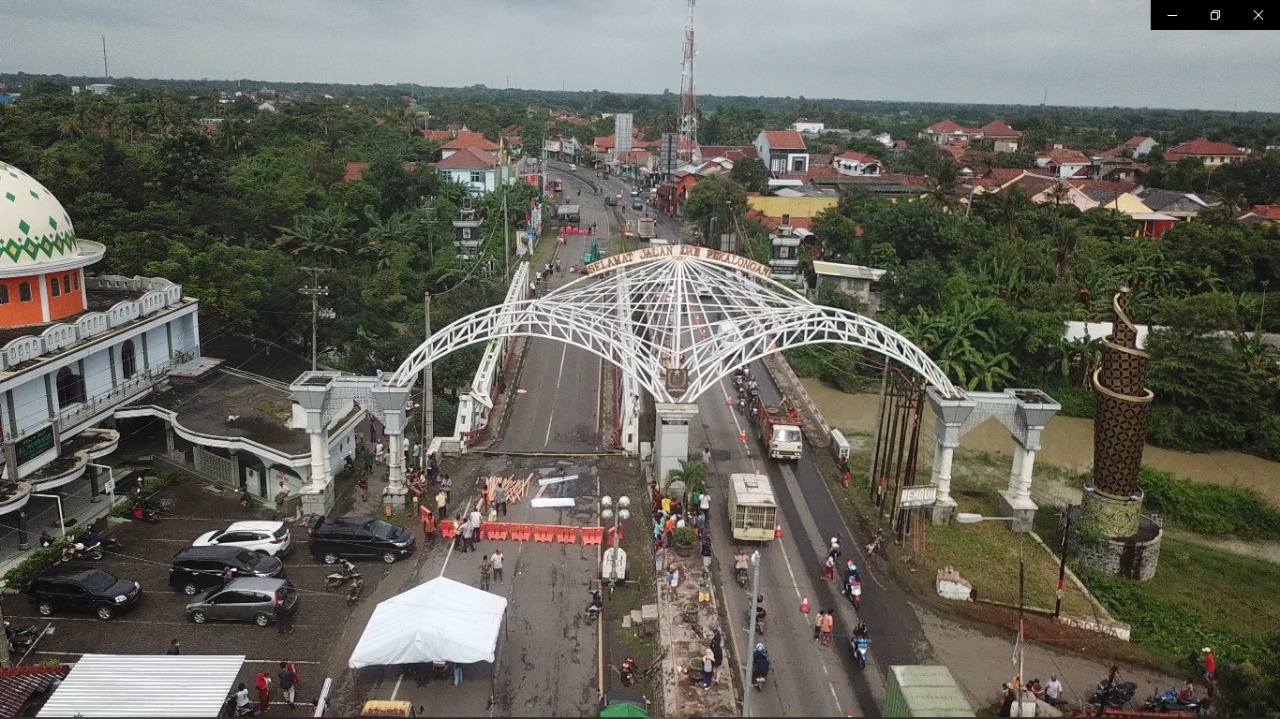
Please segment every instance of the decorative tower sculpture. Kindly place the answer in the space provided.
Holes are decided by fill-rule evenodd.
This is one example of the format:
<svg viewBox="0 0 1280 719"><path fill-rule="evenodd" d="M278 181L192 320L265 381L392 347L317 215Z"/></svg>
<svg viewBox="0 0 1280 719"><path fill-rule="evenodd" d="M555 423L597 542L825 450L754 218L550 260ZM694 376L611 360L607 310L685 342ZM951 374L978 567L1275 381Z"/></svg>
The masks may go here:
<svg viewBox="0 0 1280 719"><path fill-rule="evenodd" d="M1129 288L1121 288L1113 298L1113 307L1116 317L1111 335L1104 340L1101 361L1092 378L1095 407L1093 480L1085 488L1074 540L1076 550L1085 565L1104 573L1146 580L1155 575L1161 532L1155 521L1141 515L1143 492L1138 481L1151 405L1155 395L1145 384L1150 355L1137 347L1137 328L1128 314Z"/></svg>

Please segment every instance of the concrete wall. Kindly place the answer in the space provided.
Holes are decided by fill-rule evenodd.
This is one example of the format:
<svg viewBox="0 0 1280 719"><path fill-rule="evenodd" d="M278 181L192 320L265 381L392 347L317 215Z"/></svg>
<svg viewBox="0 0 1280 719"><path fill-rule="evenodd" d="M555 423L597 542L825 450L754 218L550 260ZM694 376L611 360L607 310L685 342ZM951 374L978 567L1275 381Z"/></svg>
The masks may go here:
<svg viewBox="0 0 1280 719"><path fill-rule="evenodd" d="M13 420L12 425L8 424L9 417L6 410L6 437L10 438L25 434L34 428L47 422L50 416L43 375L33 375L31 381L15 386L10 393L12 400Z"/></svg>
<svg viewBox="0 0 1280 719"><path fill-rule="evenodd" d="M89 400L105 395L113 389L112 371L108 349L104 347L101 351L93 353L84 359L84 377L86 388L86 395ZM120 372L117 367L116 373Z"/></svg>
<svg viewBox="0 0 1280 719"><path fill-rule="evenodd" d="M138 342L145 342L146 349L147 368L167 368L170 353L167 334L164 324L152 329L145 334L145 340L139 337Z"/></svg>

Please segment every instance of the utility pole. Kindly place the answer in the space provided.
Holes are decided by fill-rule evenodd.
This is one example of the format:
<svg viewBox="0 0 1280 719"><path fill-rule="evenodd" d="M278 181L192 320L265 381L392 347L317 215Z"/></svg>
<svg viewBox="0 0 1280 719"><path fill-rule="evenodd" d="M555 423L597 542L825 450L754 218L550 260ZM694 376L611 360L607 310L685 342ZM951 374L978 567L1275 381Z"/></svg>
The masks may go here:
<svg viewBox="0 0 1280 719"><path fill-rule="evenodd" d="M1064 525L1061 548L1060 564L1056 599L1053 617L1055 619L1059 618L1061 614L1061 609L1064 590L1064 583L1067 559L1069 536L1072 520L1071 510L1073 509L1073 505L1068 505L1064 511Z"/></svg>
<svg viewBox="0 0 1280 719"><path fill-rule="evenodd" d="M426 456L429 451L429 442L433 439L434 423L433 375L432 373L433 363L427 363L423 370L422 417L420 462L425 469ZM428 291L424 291L424 313L425 341L430 340L432 331L430 314L431 302L431 296Z"/></svg>
<svg viewBox="0 0 1280 719"><path fill-rule="evenodd" d="M504 278L504 285L509 285L511 281L510 272L510 233L509 216L507 198L507 191L504 186L502 200L503 220Z"/></svg>
<svg viewBox="0 0 1280 719"><path fill-rule="evenodd" d="M304 296L309 296L311 300L312 327L311 348L311 370L316 372L318 351L317 340L317 328L319 319L333 319L336 313L330 308L320 308L319 303L319 297L329 295L329 290L327 286L323 287L318 284L318 277L320 273L328 270L322 268L302 267L301 271L309 273L312 279L311 286L301 288L297 291Z"/></svg>
<svg viewBox="0 0 1280 719"><path fill-rule="evenodd" d="M751 563L753 567L753 576L749 622L748 650L743 684L744 692L741 713L741 717L749 717L750 698L752 693L754 648L756 635L757 623L756 622L759 592L760 554L758 550L751 555Z"/></svg>
<svg viewBox="0 0 1280 719"><path fill-rule="evenodd" d="M1024 616L1025 566L1023 552L1025 532L1019 532L1019 596L1018 619L1017 678L1018 682L1017 691L1017 711L1016 716L1022 717L1023 694L1026 683L1024 677L1024 659L1025 649Z"/></svg>

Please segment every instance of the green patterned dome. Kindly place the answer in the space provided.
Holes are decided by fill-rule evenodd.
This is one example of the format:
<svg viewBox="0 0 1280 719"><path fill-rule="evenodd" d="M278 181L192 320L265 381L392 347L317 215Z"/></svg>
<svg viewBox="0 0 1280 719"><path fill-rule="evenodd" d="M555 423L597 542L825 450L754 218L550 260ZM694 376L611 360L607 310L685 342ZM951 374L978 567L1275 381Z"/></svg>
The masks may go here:
<svg viewBox="0 0 1280 719"><path fill-rule="evenodd" d="M71 221L63 206L47 188L22 170L0 161L0 267L36 265L54 260L73 257L79 254L77 242Z"/></svg>

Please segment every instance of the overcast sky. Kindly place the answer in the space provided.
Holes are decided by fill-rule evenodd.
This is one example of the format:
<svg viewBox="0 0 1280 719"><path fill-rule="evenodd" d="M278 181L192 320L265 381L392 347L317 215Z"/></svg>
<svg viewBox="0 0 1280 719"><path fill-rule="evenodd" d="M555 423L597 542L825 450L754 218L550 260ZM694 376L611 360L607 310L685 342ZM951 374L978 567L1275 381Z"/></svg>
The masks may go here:
<svg viewBox="0 0 1280 719"><path fill-rule="evenodd" d="M103 73L100 35L106 35L113 77L381 83L649 92L678 91L686 6L684 0L61 0L0 0L4 39L0 46L0 70L99 76ZM984 103L1040 104L1047 87L1049 104L1224 109L1280 111L1280 34L1273 32L1151 32L1148 0L698 0L696 89L705 94Z"/></svg>

